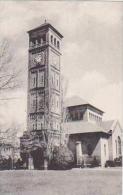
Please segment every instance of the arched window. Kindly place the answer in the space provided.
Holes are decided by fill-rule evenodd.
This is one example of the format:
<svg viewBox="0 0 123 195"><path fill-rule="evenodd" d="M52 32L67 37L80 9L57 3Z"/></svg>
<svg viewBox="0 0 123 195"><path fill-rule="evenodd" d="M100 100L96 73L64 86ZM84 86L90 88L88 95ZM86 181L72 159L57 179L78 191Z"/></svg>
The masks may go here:
<svg viewBox="0 0 123 195"><path fill-rule="evenodd" d="M57 48L60 49L60 45L58 40L57 43Z"/></svg>
<svg viewBox="0 0 123 195"><path fill-rule="evenodd" d="M121 139L118 135L118 155L121 155Z"/></svg>
<svg viewBox="0 0 123 195"><path fill-rule="evenodd" d="M56 38L54 38L54 44L56 47Z"/></svg>
<svg viewBox="0 0 123 195"><path fill-rule="evenodd" d="M115 144L116 150L116 156L117 154L117 140L115 140Z"/></svg>
<svg viewBox="0 0 123 195"><path fill-rule="evenodd" d="M106 157L106 144L104 144L104 153Z"/></svg>
<svg viewBox="0 0 123 195"><path fill-rule="evenodd" d="M51 43L53 43L53 35L51 35Z"/></svg>

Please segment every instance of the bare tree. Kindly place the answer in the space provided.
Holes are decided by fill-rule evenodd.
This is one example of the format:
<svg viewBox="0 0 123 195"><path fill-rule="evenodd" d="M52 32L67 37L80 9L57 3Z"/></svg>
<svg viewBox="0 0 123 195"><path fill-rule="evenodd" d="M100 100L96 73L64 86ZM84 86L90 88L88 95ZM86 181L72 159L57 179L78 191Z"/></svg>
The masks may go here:
<svg viewBox="0 0 123 195"><path fill-rule="evenodd" d="M16 70L18 69L14 67L12 61L13 63L13 54L12 54L10 45L8 40L7 39L3 39L0 43L0 93L2 93L4 91L13 89L19 86L18 77L20 73L20 70Z"/></svg>

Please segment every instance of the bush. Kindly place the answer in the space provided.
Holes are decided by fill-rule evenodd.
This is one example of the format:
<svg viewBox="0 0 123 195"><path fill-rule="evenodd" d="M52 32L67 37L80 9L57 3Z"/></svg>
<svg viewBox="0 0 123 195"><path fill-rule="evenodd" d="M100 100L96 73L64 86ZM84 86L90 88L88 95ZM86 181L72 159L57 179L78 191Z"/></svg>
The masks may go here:
<svg viewBox="0 0 123 195"><path fill-rule="evenodd" d="M114 161L115 166L122 166L122 157L118 157L120 158L115 158Z"/></svg>
<svg viewBox="0 0 123 195"><path fill-rule="evenodd" d="M114 167L115 165L113 160L107 160L105 164L105 167Z"/></svg>
<svg viewBox="0 0 123 195"><path fill-rule="evenodd" d="M52 169L59 170L63 170L72 168L72 167L74 163L74 156L72 152L66 147L68 146L62 146L58 147L55 147L53 151L53 156L49 164L49 168Z"/></svg>

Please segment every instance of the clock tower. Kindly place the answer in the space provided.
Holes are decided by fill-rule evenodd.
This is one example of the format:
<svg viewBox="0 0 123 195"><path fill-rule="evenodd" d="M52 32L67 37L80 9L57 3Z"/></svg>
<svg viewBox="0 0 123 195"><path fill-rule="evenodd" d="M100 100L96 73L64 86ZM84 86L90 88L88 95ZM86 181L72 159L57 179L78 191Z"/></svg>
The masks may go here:
<svg viewBox="0 0 123 195"><path fill-rule="evenodd" d="M28 65L28 90L27 113L27 128L28 132L41 132L47 130L53 133L57 138L60 134L61 126L61 97L60 74L60 67L61 45L61 41L63 37L52 25L48 23L44 23L44 24L32 30L28 31L29 37L29 49L28 53L29 58Z"/></svg>

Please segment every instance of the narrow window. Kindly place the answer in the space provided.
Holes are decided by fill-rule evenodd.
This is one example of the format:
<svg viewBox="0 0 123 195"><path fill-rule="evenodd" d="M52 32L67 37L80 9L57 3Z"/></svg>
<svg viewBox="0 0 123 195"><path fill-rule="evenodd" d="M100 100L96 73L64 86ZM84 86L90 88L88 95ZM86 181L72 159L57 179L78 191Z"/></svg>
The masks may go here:
<svg viewBox="0 0 123 195"><path fill-rule="evenodd" d="M41 80L42 84L44 81L44 76L42 75Z"/></svg>
<svg viewBox="0 0 123 195"><path fill-rule="evenodd" d="M120 157L121 153L121 140L119 136L118 137L118 154Z"/></svg>
<svg viewBox="0 0 123 195"><path fill-rule="evenodd" d="M33 81L33 86L35 86L36 82L36 78L34 76Z"/></svg>
<svg viewBox="0 0 123 195"><path fill-rule="evenodd" d="M59 83L57 79L57 87Z"/></svg>
<svg viewBox="0 0 123 195"><path fill-rule="evenodd" d="M54 44L56 47L56 38L54 38Z"/></svg>
<svg viewBox="0 0 123 195"><path fill-rule="evenodd" d="M117 140L115 140L116 152L116 156L117 154Z"/></svg>
<svg viewBox="0 0 123 195"><path fill-rule="evenodd" d="M53 45L53 36L51 34L51 42Z"/></svg>
<svg viewBox="0 0 123 195"><path fill-rule="evenodd" d="M104 153L106 157L106 144L104 144Z"/></svg>
<svg viewBox="0 0 123 195"><path fill-rule="evenodd" d="M57 48L60 49L60 45L58 40L57 43Z"/></svg>

